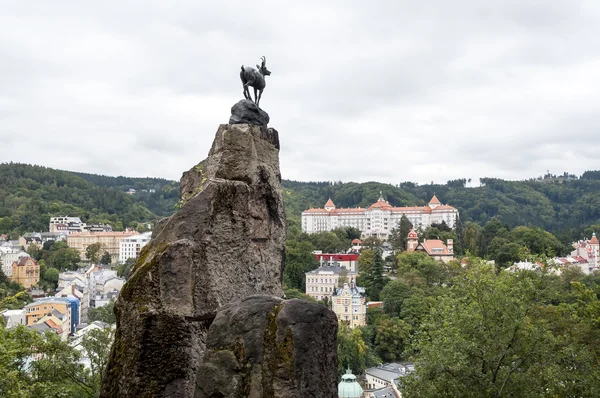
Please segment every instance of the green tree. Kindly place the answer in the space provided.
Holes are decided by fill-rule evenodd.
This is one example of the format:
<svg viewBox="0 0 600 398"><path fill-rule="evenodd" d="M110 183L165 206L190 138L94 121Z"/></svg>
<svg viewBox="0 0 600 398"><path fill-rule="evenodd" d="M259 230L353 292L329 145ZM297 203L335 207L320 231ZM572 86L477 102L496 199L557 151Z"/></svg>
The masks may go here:
<svg viewBox="0 0 600 398"><path fill-rule="evenodd" d="M309 242L288 241L286 244L286 259L284 273L284 285L288 288L293 288L301 291L305 291L306 273L317 268L318 268L318 263L312 253L314 250L314 246Z"/></svg>
<svg viewBox="0 0 600 398"><path fill-rule="evenodd" d="M397 360L402 359L402 354L406 343L410 336L410 326L401 319L385 317L378 322L376 326L376 332L375 336L376 350L377 355L386 362L391 362Z"/></svg>
<svg viewBox="0 0 600 398"><path fill-rule="evenodd" d="M101 321L110 324L116 324L116 318L114 312L114 302L112 299L109 303L103 306L95 308L90 308L88 318L90 322L97 321Z"/></svg>
<svg viewBox="0 0 600 398"><path fill-rule="evenodd" d="M108 265L111 263L112 259L110 253L109 253L106 251L105 251L100 260L100 264L107 265Z"/></svg>
<svg viewBox="0 0 600 398"><path fill-rule="evenodd" d="M71 248L65 247L67 248L61 248L52 252L48 259L48 260L52 267L56 268L62 271L65 270L74 270L78 268L78 264L81 260L80 257L79 252ZM63 242L57 242L56 246Z"/></svg>
<svg viewBox="0 0 600 398"><path fill-rule="evenodd" d="M391 316L399 316L404 300L411 296L412 292L411 288L401 279L397 279L389 282L382 290L380 294L380 299L383 301L385 313Z"/></svg>
<svg viewBox="0 0 600 398"><path fill-rule="evenodd" d="M546 323L540 320L536 313L539 303L538 280L536 276L503 272L496 276L494 268L474 263L462 278L458 278L456 286L452 293L440 299L418 334L414 348L418 352L416 376L405 378L404 394L411 397L452 396L468 397L543 396L549 377L544 366L550 358L555 342Z"/></svg>
<svg viewBox="0 0 600 398"><path fill-rule="evenodd" d="M90 362L90 367L89 384L93 385L93 390L99 392L101 387L102 378L107 364L111 346L114 338L114 329L109 327L104 329L93 329L83 336L81 343L81 345L86 355Z"/></svg>
<svg viewBox="0 0 600 398"><path fill-rule="evenodd" d="M122 264L118 264L116 267L117 275L126 279L128 279L132 269L136 262L136 258L129 258Z"/></svg>
<svg viewBox="0 0 600 398"><path fill-rule="evenodd" d="M398 252L405 251L407 248L407 238L408 234L413 227L413 226L405 215L402 215L400 222L390 233L390 236L388 240L392 245L393 249Z"/></svg>
<svg viewBox="0 0 600 398"><path fill-rule="evenodd" d="M86 257L91 263L96 264L97 264L100 258L100 252L103 246L99 243L94 243L86 247L85 252Z"/></svg>
<svg viewBox="0 0 600 398"><path fill-rule="evenodd" d="M344 323L340 322L338 328L337 340L338 340L337 350L338 354L338 375L344 374L347 368L351 368L353 372L358 374L363 372L367 368L380 362L380 360L365 341L364 330L359 327L351 329Z"/></svg>
<svg viewBox="0 0 600 398"><path fill-rule="evenodd" d="M364 249L359 258L359 264L360 274L356 281L357 285L365 287L367 295L370 299L375 301L379 300L380 292L389 281L389 278L383 276L384 264L380 251L373 251L368 249ZM362 255L367 255L367 258L361 262Z"/></svg>

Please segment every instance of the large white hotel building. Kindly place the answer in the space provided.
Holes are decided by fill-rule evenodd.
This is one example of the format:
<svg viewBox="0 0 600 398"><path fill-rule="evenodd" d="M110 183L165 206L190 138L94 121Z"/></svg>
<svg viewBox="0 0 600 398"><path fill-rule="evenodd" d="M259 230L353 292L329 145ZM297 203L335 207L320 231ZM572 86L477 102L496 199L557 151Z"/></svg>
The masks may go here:
<svg viewBox="0 0 600 398"><path fill-rule="evenodd" d="M389 204L380 193L379 200L367 208L336 208L333 202L330 198L322 209L307 209L302 214L302 232L313 233L332 230L341 227L354 227L360 230L363 236L375 236L386 240L389 234L400 222L402 215L405 215L415 228L421 227L425 228L433 224L440 224L443 220L450 228L454 227L458 214L458 210L451 206L442 204L435 194L427 205L415 207L395 207Z"/></svg>

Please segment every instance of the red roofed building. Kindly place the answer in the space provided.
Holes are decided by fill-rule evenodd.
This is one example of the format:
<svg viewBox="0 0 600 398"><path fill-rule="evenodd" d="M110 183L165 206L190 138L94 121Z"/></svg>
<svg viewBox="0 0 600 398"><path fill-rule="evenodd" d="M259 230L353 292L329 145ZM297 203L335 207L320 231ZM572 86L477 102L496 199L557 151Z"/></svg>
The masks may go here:
<svg viewBox="0 0 600 398"><path fill-rule="evenodd" d="M454 259L453 246L453 240L449 238L446 245L440 240L428 240L426 239L418 245L415 251L423 251L429 256L446 263Z"/></svg>
<svg viewBox="0 0 600 398"><path fill-rule="evenodd" d="M320 264L320 267L326 266L330 266L335 267L335 266L344 268L351 272L358 272L358 262L359 254L354 253L348 254L323 254L319 253L314 255L316 259Z"/></svg>
<svg viewBox="0 0 600 398"><path fill-rule="evenodd" d="M571 256L576 259L582 258L587 261L589 265L586 271L584 268L584 272L587 274L600 269L600 242L597 237L595 233L593 233L591 239L584 239L574 243L573 246L574 250L571 252Z"/></svg>
<svg viewBox="0 0 600 398"><path fill-rule="evenodd" d="M354 227L360 230L363 236L375 236L382 239L387 239L391 230L398 225L402 216L406 216L415 227L426 228L432 224L445 222L449 227L453 228L458 216L458 210L451 206L442 204L435 194L426 206L402 207L395 207L385 200L381 192L378 201L366 208L337 208L330 197L322 209L311 208L302 212L302 231L308 233L314 233L328 231L341 227Z"/></svg>

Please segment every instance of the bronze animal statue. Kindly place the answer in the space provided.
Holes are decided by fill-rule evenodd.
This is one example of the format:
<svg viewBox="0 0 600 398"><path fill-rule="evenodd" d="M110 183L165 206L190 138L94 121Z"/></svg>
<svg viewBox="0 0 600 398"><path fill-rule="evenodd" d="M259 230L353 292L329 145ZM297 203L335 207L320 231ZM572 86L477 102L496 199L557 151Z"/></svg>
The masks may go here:
<svg viewBox="0 0 600 398"><path fill-rule="evenodd" d="M261 66L256 65L257 69L242 65L241 68L240 77L243 84L243 89L244 97L252 102L252 98L249 91L249 86L254 87L254 103L259 107L259 102L266 84L265 77L272 73L266 68L266 57L262 56L261 59L262 61Z"/></svg>

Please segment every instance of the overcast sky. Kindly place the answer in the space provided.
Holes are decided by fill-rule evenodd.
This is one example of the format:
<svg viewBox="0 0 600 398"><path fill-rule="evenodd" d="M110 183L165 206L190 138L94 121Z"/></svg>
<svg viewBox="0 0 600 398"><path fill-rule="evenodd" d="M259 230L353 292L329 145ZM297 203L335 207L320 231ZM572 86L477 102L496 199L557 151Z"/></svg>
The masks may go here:
<svg viewBox="0 0 600 398"><path fill-rule="evenodd" d="M147 176L180 179L181 173L206 157L218 125L229 120L231 106L243 97L239 75L240 65L255 65L264 54L271 72L260 104L271 116L271 126L279 130L282 146L280 155L283 179L442 183L449 179L489 177L521 179L566 171L577 174L600 167L600 2L571 0L301 1L209 1L187 0L20 1L0 0L0 162L25 162L62 169L110 175Z"/></svg>

